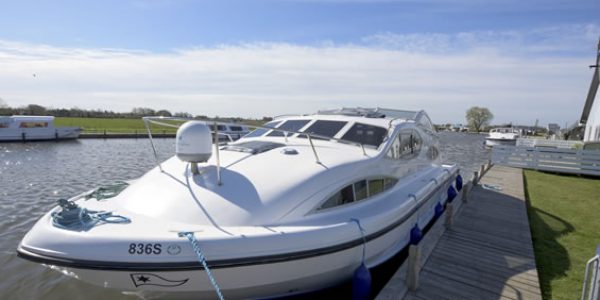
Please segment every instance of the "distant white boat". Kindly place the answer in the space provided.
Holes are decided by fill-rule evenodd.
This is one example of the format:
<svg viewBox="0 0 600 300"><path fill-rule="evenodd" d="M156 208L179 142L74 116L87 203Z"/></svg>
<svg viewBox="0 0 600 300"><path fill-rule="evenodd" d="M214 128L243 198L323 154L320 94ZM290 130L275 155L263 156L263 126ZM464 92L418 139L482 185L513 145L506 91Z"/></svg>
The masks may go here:
<svg viewBox="0 0 600 300"><path fill-rule="evenodd" d="M222 142L229 142L236 141L250 132L248 126L241 124L224 124L222 123L217 125L219 134L219 140ZM215 131L215 125L211 123L210 128L213 131Z"/></svg>
<svg viewBox="0 0 600 300"><path fill-rule="evenodd" d="M22 141L45 140L72 139L78 138L82 129L78 127L54 127L54 116L0 116L0 141Z"/></svg>
<svg viewBox="0 0 600 300"><path fill-rule="evenodd" d="M516 140L520 137L520 133L518 129L512 128L495 128L489 131L489 135L486 139L485 144L486 146L490 147L498 145L516 145Z"/></svg>

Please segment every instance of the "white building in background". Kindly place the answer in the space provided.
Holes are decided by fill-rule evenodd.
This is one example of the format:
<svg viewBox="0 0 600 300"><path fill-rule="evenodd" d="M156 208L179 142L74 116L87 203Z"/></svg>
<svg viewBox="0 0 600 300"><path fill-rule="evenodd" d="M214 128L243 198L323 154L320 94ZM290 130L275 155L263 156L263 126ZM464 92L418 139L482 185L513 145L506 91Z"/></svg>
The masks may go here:
<svg viewBox="0 0 600 300"><path fill-rule="evenodd" d="M600 82L600 74L599 76L600 68L600 42L599 40L596 64L590 67L594 68L594 73L581 118L580 123L585 126L584 142L596 142L600 141L600 101L598 93L597 93Z"/></svg>

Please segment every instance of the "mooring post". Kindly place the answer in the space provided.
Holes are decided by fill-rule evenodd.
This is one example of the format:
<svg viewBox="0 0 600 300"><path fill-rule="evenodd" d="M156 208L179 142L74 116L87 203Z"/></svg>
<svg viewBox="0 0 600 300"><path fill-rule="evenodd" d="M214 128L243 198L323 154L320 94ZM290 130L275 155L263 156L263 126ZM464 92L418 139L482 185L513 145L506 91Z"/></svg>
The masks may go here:
<svg viewBox="0 0 600 300"><path fill-rule="evenodd" d="M481 177L483 176L486 170L485 165L486 164L482 164L480 167L480 173L479 173Z"/></svg>
<svg viewBox="0 0 600 300"><path fill-rule="evenodd" d="M420 262L419 264L421 253L421 246L417 244L418 245L412 245L412 243L409 247L408 263L407 274L407 286L409 290L415 292L418 288L419 284Z"/></svg>
<svg viewBox="0 0 600 300"><path fill-rule="evenodd" d="M479 180L479 173L478 171L474 171L473 179L472 181L474 186L477 185L477 184Z"/></svg>
<svg viewBox="0 0 600 300"><path fill-rule="evenodd" d="M468 201L469 194L472 187L472 182L473 181L469 182L463 187L463 191L462 198L463 203L467 203Z"/></svg>
<svg viewBox="0 0 600 300"><path fill-rule="evenodd" d="M451 202L446 204L446 208L445 224L446 229L450 229L451 228L453 223L454 213L453 203ZM464 190L463 188L463 192L464 194Z"/></svg>
<svg viewBox="0 0 600 300"><path fill-rule="evenodd" d="M488 159L487 167L488 171L492 166L492 160L490 159Z"/></svg>

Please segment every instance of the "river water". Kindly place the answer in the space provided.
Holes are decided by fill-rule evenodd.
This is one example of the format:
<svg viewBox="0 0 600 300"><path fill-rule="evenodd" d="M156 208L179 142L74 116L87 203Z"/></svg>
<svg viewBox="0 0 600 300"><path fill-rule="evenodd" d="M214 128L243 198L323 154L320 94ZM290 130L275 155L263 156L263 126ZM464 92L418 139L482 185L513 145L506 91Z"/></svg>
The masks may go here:
<svg viewBox="0 0 600 300"><path fill-rule="evenodd" d="M21 239L39 218L54 206L58 198L67 198L100 185L118 181L138 178L156 165L148 139L89 139L63 142L17 143L0 143L0 299L138 299L137 296L125 294L118 291L98 287L70 278L48 268L18 258L15 251ZM459 163L467 179L489 156L489 151L483 147L484 136L459 133L444 133L440 134L444 163ZM174 139L155 139L160 160L164 160L174 154Z"/></svg>

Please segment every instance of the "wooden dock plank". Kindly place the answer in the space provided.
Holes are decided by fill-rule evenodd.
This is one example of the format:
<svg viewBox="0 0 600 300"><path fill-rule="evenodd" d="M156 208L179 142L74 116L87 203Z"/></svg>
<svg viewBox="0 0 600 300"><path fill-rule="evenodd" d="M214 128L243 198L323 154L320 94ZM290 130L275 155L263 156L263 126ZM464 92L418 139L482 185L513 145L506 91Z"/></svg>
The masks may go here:
<svg viewBox="0 0 600 300"><path fill-rule="evenodd" d="M526 208L522 174L521 170L508 167L493 166L480 181L480 185L473 187L468 203L462 207L455 220L453 226L442 235L424 264L420 274L418 290L408 291L403 299L416 300L443 299L542 299L539 284ZM498 187L500 189L483 189L481 184Z"/></svg>

